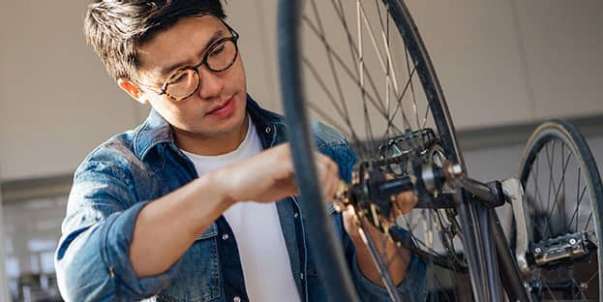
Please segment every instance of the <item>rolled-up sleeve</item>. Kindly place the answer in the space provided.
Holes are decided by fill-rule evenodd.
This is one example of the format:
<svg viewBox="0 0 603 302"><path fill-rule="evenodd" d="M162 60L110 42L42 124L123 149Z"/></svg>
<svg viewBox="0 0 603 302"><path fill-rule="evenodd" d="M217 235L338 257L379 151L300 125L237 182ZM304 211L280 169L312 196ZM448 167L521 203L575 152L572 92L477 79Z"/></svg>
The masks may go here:
<svg viewBox="0 0 603 302"><path fill-rule="evenodd" d="M354 244L345 231L343 225L343 219L341 214L334 214L334 221L337 232L341 236L347 263L352 275L354 283L361 301L379 302L384 301L391 301L387 289L376 284L364 276L359 267L356 255L356 250ZM417 302L426 300L427 292L427 263L415 254L412 254L410 261L406 270L406 277L397 287L398 292L403 301L408 301Z"/></svg>
<svg viewBox="0 0 603 302"><path fill-rule="evenodd" d="M138 278L129 259L129 250L137 217L140 212L149 201L136 202L127 180L127 175L110 163L101 161L88 161L75 172L74 183L69 198L66 217L62 225L62 235L56 251L55 261L58 283L61 294L66 301L127 301L138 300L149 297L167 287L176 274L179 261L167 271L157 276Z"/></svg>
<svg viewBox="0 0 603 302"><path fill-rule="evenodd" d="M426 282L426 272L427 266L424 261L414 254L412 254L411 259L406 271L406 277L397 287L398 292L403 301L410 301L414 302L425 301L427 293ZM364 276L360 269L354 251L349 259L353 278L362 301L369 301L373 302L380 301L391 301L388 293L386 289L375 284Z"/></svg>

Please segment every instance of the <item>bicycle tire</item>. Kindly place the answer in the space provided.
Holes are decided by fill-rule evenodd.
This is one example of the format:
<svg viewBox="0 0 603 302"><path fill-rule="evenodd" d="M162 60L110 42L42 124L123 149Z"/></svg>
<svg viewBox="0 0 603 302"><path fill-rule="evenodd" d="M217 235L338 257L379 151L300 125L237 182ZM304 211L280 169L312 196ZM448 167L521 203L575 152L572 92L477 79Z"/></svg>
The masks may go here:
<svg viewBox="0 0 603 302"><path fill-rule="evenodd" d="M603 287L603 279L599 277L603 267L603 263L599 261L603 255L603 249L599 248L603 231L601 220L603 212L603 187L598 169L586 140L576 127L566 121L552 120L541 125L533 132L524 150L520 167L520 181L525 191L525 210L530 226L525 230L517 229L514 216L512 223L512 245L517 247L518 231L528 238L530 246L527 259L529 259L529 272L524 269L526 284L530 285L532 294L538 299L594 299L601 300L600 294ZM592 221L592 231L595 237L592 243L598 248L588 256L573 260L568 258L565 262L559 262L545 265L536 263L535 257L540 257L541 254L532 255L534 250L554 238L569 238L568 234L590 233L589 220ZM590 264L596 256L593 276L585 275L591 281L585 282L574 279L573 270L585 269L583 263ZM561 165L556 165L555 156L555 147L558 143L561 147ZM574 182L570 170L570 162L576 168L578 179ZM545 199L538 187L548 183L548 192ZM571 194L574 183L577 189L576 200L565 192L568 187ZM575 200L576 208L569 218L566 211ZM564 278L572 279L562 287L557 285ZM561 172L559 183L555 189L555 175ZM590 213L585 224L580 222L580 217ZM583 209L589 206L590 211L580 211L580 204L584 204ZM550 172L540 170L541 166L548 166ZM570 153L566 157L563 151L567 148ZM542 211L545 201L547 210ZM589 199L584 199L586 191ZM582 225L584 225L584 230L580 230Z"/></svg>
<svg viewBox="0 0 603 302"><path fill-rule="evenodd" d="M338 243L321 199L320 186L314 164L314 140L311 132L304 87L303 65L301 52L302 46L300 28L303 12L302 1L290 1L280 0L278 9L279 47L279 67L283 105L288 123L288 134L292 149L297 182L300 192L302 212L305 218L310 241L311 252L314 256L319 274L323 280L332 300L337 301L356 301L357 297L344 260L342 250ZM453 123L439 81L422 40L406 6L402 1L394 0L379 1L387 8L387 13L404 42L405 48L413 63L428 104L439 138L446 157L466 169L457 143ZM461 224L465 225L462 230L469 246L465 248L465 253L469 253L468 261L471 275L473 294L477 300L485 300L492 294L487 292L490 284L486 280L490 269L485 259L487 254L482 248L489 245L482 242L489 234L481 229L487 223L479 214L477 207L467 202L462 191L456 195Z"/></svg>

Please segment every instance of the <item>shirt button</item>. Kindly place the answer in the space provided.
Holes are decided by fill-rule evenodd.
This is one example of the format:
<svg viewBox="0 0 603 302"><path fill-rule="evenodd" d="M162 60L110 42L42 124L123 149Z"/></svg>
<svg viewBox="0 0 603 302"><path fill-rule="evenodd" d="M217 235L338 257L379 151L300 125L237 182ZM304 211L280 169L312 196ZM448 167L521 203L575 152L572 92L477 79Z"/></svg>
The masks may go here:
<svg viewBox="0 0 603 302"><path fill-rule="evenodd" d="M239 296L235 296L233 299L233 302L241 302L241 298Z"/></svg>
<svg viewBox="0 0 603 302"><path fill-rule="evenodd" d="M293 215L296 220L299 216L299 214L298 213L294 213L294 215Z"/></svg>
<svg viewBox="0 0 603 302"><path fill-rule="evenodd" d="M303 280L304 278L304 274L302 273L300 273L300 279Z"/></svg>
<svg viewBox="0 0 603 302"><path fill-rule="evenodd" d="M271 131L271 128L270 127L266 127L265 130L265 131L268 135Z"/></svg>
<svg viewBox="0 0 603 302"><path fill-rule="evenodd" d="M227 234L223 234L222 237L223 240L228 240L229 239L229 235Z"/></svg>

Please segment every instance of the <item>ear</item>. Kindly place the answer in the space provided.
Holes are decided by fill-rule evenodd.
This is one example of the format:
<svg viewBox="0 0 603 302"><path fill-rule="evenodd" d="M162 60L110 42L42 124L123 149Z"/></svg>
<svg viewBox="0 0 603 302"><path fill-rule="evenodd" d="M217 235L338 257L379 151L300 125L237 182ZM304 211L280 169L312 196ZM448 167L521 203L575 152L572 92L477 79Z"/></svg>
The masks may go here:
<svg viewBox="0 0 603 302"><path fill-rule="evenodd" d="M147 102L146 98L144 93L137 84L127 79L121 78L116 82L118 82L118 86L129 95L138 102L142 104L146 104Z"/></svg>

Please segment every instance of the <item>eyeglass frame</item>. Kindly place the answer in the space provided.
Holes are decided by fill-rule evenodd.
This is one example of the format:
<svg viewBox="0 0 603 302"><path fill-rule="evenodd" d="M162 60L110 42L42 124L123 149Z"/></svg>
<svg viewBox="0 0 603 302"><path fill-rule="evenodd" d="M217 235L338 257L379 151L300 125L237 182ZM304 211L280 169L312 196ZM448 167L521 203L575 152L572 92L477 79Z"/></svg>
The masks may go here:
<svg viewBox="0 0 603 302"><path fill-rule="evenodd" d="M222 20L220 20L227 28L230 32L232 36L228 37L223 37L217 40L207 47L202 59L201 62L195 65L186 66L178 70L171 73L162 85L159 91L156 91L154 87L138 82L138 84L145 87L158 95L165 95L176 102L181 102L189 98L197 92L201 85L201 77L199 73L199 68L204 65L205 65L210 72L221 72L225 71L234 65L239 54L238 44L237 43L240 36L232 27ZM178 72L184 71L190 69L197 74L198 79L196 88L192 90L192 92L185 97L177 98L167 93L168 84L170 86L169 80ZM231 41L235 47L235 54L232 61L227 66L222 69L216 70L211 68L207 62L209 56L216 46L225 41Z"/></svg>

